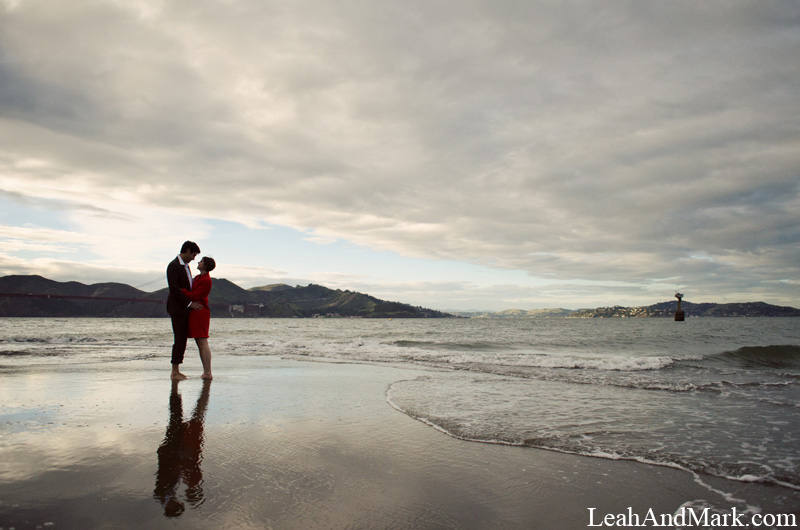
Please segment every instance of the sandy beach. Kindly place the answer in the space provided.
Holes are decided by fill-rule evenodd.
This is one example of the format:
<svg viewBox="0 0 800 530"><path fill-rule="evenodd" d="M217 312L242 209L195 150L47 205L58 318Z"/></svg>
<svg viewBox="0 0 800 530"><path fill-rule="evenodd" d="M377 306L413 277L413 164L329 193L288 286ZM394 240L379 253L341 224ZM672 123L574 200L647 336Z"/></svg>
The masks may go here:
<svg viewBox="0 0 800 530"><path fill-rule="evenodd" d="M174 385L168 380L168 361L148 360L0 372L0 528L175 528L302 529L315 528L523 528L527 529L584 528L608 514L636 513L673 514L682 506L745 510L757 504L763 513L798 513L800 496L788 489L694 475L678 469L509 446L462 441L449 436L392 408L385 399L388 386L397 381L425 376L426 370L377 365L295 361L272 358L220 356L214 360L215 381L203 384L197 359L189 357L184 371L194 378Z"/></svg>

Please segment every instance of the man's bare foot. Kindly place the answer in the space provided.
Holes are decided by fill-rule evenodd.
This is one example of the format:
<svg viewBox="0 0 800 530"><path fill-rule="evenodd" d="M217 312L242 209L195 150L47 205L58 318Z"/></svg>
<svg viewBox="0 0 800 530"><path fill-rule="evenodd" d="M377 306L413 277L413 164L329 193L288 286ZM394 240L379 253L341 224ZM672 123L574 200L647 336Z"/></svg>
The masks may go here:
<svg viewBox="0 0 800 530"><path fill-rule="evenodd" d="M171 375L171 379L179 381L188 379L189 378L185 375L179 372L173 372Z"/></svg>
<svg viewBox="0 0 800 530"><path fill-rule="evenodd" d="M203 373L203 376L202 374L201 379L210 380L214 379L211 373Z"/></svg>

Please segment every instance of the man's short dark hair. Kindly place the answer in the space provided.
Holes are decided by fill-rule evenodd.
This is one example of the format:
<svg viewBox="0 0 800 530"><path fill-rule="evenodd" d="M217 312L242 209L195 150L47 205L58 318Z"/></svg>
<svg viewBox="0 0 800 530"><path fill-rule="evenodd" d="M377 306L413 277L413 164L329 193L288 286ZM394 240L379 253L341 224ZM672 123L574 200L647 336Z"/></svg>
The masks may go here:
<svg viewBox="0 0 800 530"><path fill-rule="evenodd" d="M216 265L214 259L210 257L206 256L200 261L204 262L206 271L209 272L213 271Z"/></svg>
<svg viewBox="0 0 800 530"><path fill-rule="evenodd" d="M200 249L198 245L194 242L190 241L185 241L182 246L180 253L182 254L188 251L191 252L199 254L200 253Z"/></svg>

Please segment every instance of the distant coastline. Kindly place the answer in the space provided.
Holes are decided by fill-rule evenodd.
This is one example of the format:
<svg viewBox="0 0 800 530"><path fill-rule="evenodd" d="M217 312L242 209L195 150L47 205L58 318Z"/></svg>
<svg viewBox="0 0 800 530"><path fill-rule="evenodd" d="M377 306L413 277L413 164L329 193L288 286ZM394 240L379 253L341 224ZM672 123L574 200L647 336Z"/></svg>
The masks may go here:
<svg viewBox="0 0 800 530"><path fill-rule="evenodd" d="M677 308L677 301L673 300L647 306L627 307L619 306L572 310L560 308L533 310L529 311L514 309L497 312L455 312L459 316L475 318L508 319L531 318L672 318ZM800 309L787 306L778 306L760 302L732 303L693 303L684 300L681 304L687 318L694 317L800 317Z"/></svg>
<svg viewBox="0 0 800 530"><path fill-rule="evenodd" d="M294 286L275 284L245 289L225 279L214 279L214 289L211 297L212 313L215 318L474 318L501 319L564 318L672 318L677 307L675 300L645 306L631 307L616 306L574 310L559 308L529 310L513 309L497 312L445 312L398 302L385 301L366 294L345 290L331 289L320 285ZM142 318L167 317L164 305L167 295L166 288L149 293L122 283L103 283L88 285L77 282L59 282L36 275L0 276L0 317L87 317ZM693 303L683 300L682 306L687 318L700 317L800 317L800 309L761 302L731 303Z"/></svg>

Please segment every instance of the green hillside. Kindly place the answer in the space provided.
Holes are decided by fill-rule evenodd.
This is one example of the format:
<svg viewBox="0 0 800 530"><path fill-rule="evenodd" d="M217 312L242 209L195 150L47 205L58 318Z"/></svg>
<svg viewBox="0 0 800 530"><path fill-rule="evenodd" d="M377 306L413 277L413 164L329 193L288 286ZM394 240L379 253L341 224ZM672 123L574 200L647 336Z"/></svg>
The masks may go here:
<svg viewBox="0 0 800 530"><path fill-rule="evenodd" d="M397 302L387 302L368 295L347 290L335 290L316 284L292 287L282 284L262 286L247 290L223 278L215 278L209 300L213 317L251 318L266 317L299 317L426 318L444 318L453 316L442 312ZM125 284L109 283L87 285L77 282L58 282L38 276L8 276L0 278L0 317L166 317L165 301L168 293L167 289L147 293Z"/></svg>

